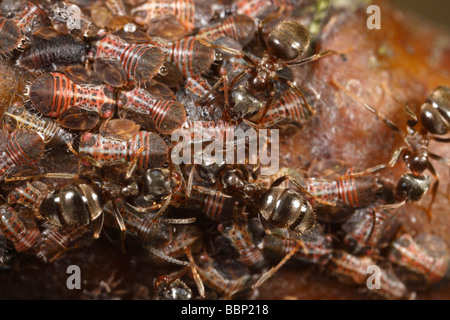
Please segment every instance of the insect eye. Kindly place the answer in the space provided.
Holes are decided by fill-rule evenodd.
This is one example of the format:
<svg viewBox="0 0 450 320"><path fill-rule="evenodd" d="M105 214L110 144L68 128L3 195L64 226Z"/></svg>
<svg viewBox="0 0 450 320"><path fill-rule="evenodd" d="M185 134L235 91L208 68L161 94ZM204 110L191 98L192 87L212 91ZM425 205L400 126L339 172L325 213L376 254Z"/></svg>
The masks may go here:
<svg viewBox="0 0 450 320"><path fill-rule="evenodd" d="M409 190L408 189L408 184L405 182L401 183L401 186L400 186L403 191Z"/></svg>
<svg viewBox="0 0 450 320"><path fill-rule="evenodd" d="M220 52L216 51L214 58L214 61L218 62L223 60L223 54Z"/></svg>

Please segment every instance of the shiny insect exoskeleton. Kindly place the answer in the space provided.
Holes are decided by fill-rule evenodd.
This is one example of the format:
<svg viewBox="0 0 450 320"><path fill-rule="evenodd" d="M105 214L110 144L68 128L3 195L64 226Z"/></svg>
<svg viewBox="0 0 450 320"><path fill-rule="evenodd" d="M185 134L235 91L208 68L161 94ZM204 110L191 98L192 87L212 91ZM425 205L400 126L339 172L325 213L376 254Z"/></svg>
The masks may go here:
<svg viewBox="0 0 450 320"><path fill-rule="evenodd" d="M90 226L83 226L75 229L67 228L62 228L49 224L47 224L41 234L36 244L37 250L37 257L45 262L52 262L68 251L71 250L82 247L84 245L88 244L89 240L92 239L93 232L94 232Z"/></svg>
<svg viewBox="0 0 450 320"><path fill-rule="evenodd" d="M43 39L35 37L31 45L26 48L17 61L17 65L31 72L40 71L56 71L64 67L71 65L84 63L86 61L88 46L84 43L77 40L69 35L61 35L47 39Z"/></svg>
<svg viewBox="0 0 450 320"><path fill-rule="evenodd" d="M44 156L44 142L39 134L33 131L25 129L18 129L9 134L2 131L2 139L7 139L7 144L5 141L1 141L2 145L7 145L0 155L0 181L2 180L16 167L24 165L32 165L38 162Z"/></svg>
<svg viewBox="0 0 450 320"><path fill-rule="evenodd" d="M157 292L157 298L161 300L190 300L193 296L192 291L186 284L186 283L179 279L172 280L170 275L165 275L157 277L154 282L155 291Z"/></svg>
<svg viewBox="0 0 450 320"><path fill-rule="evenodd" d="M192 77L187 79L185 86L185 90L196 99L194 103L202 108L202 120L218 120L217 115L219 113L224 116L228 122L237 122L246 117L254 114L261 109L263 103L248 91L248 89L243 86L239 86L233 90L229 99L232 107L230 109L225 102L225 95L222 93L217 91L203 79L199 77Z"/></svg>
<svg viewBox="0 0 450 320"><path fill-rule="evenodd" d="M121 90L117 100L120 115L126 118L130 115L134 121L135 118L139 124L144 125L149 128L153 127L159 132L163 134L170 134L181 127L186 120L186 111L183 105L174 100L162 100L155 97L143 88L136 87L132 90L127 91Z"/></svg>
<svg viewBox="0 0 450 320"><path fill-rule="evenodd" d="M292 258L293 259L315 264L320 266L324 266L331 260L333 249L332 240L330 236L324 234L320 227L315 227L300 237L300 241L304 244L295 253ZM264 239L263 246L265 255L286 256L294 249L297 244L296 240L282 239L268 235Z"/></svg>
<svg viewBox="0 0 450 320"><path fill-rule="evenodd" d="M407 287L393 273L381 268L379 270L379 286L368 278L374 271L368 267L376 266L376 263L370 257L364 256L360 257L354 256L342 250L338 250L333 252L333 257L327 266L330 272L338 278L341 282L348 284L356 284L366 287L369 282L373 287L373 289L369 291L386 299L410 299L414 298L415 294L408 291Z"/></svg>
<svg viewBox="0 0 450 320"><path fill-rule="evenodd" d="M40 234L39 228L34 227L30 227L26 226L19 213L18 213L11 207L4 205L0 205L0 226L1 230L7 239L12 243L14 247L17 252L24 252L28 250L33 247L36 243Z"/></svg>
<svg viewBox="0 0 450 320"><path fill-rule="evenodd" d="M335 85L361 104L364 108L378 116L386 125L404 139L405 144L396 150L388 164L382 164L366 170L360 174L372 173L390 167L394 167L401 157L412 173L410 180L417 176L417 179L425 179L424 173L427 169L431 173L436 180L432 188L432 198L426 212L431 218L431 208L436 195L439 183L439 176L432 163L431 159L439 161L448 165L450 160L436 154L429 152L428 148L430 140L447 143L449 142L449 138L442 138L437 136L444 135L450 131L450 87L440 86L434 89L420 109L418 117L409 108L405 108L410 119L408 122L407 132L402 131L398 126L377 110L367 104L336 81L333 81Z"/></svg>
<svg viewBox="0 0 450 320"><path fill-rule="evenodd" d="M82 183L77 184L70 184L62 188L48 193L40 204L35 204L35 206L39 205L39 216L56 226L64 228L78 228L89 224L100 216L102 212L102 201L100 193L88 184Z"/></svg>
<svg viewBox="0 0 450 320"><path fill-rule="evenodd" d="M261 60L253 58L247 54L238 52L237 56L242 56L249 66L243 70L228 84L227 76L223 76L220 81L224 83L224 91L227 92L229 86L233 91L239 82L246 78L244 85L248 93L265 102L264 112L266 112L274 100L277 90L276 81L287 84L293 92L301 98L305 107L310 109L311 114L315 112L310 106L299 87L289 79L282 75L281 70L295 66L300 66L316 60L331 52L326 51L301 59L300 59L310 46L310 41L307 30L301 25L293 21L285 20L278 23L270 33L268 38L268 42L265 41L263 34L263 26L269 19L265 19L258 25L258 37L263 50L265 52ZM230 103L226 93L225 93L228 108L233 109L233 107Z"/></svg>
<svg viewBox="0 0 450 320"><path fill-rule="evenodd" d="M150 81L153 77L159 73L164 75L168 71L164 65L165 57L163 50L153 45L146 43L130 43L115 34L108 34L96 42L95 48L90 54L90 58L95 60L100 59L119 61L124 71L126 72L128 79L133 80L139 83Z"/></svg>
<svg viewBox="0 0 450 320"><path fill-rule="evenodd" d="M83 181L74 181L59 189L51 191L42 182L34 181L17 187L9 193L7 200L11 204L19 204L32 210L35 216L38 218L46 220L51 224L58 227L73 229L86 226L93 221L100 222L99 218L103 210L103 198L99 188L95 185L91 185Z"/></svg>
<svg viewBox="0 0 450 320"><path fill-rule="evenodd" d="M372 255L378 252L380 248L386 248L392 237L395 233L399 224L396 220L396 213L392 213L386 210L365 208L356 211L342 226L342 228L346 233L343 242L350 252L357 254Z"/></svg>
<svg viewBox="0 0 450 320"><path fill-rule="evenodd" d="M256 30L256 26L255 21L251 18L247 16L243 15L236 15L222 20L217 22L210 26L204 27L199 29L196 35L197 38L202 38L211 43L213 43L223 37L227 37L236 41L237 41L243 45L247 44L253 37Z"/></svg>
<svg viewBox="0 0 450 320"><path fill-rule="evenodd" d="M425 288L438 283L444 280L450 280L450 257L448 249L445 243L441 238L428 234L422 233L414 239L410 234L404 234L391 243L389 250L388 259L395 264L401 267L401 276L409 283L417 287Z"/></svg>
<svg viewBox="0 0 450 320"><path fill-rule="evenodd" d="M191 31L196 27L206 24L211 18L213 14L211 7L211 5L203 0L150 0L139 6L132 9L131 12L136 23L143 25L148 25L152 19L162 16L173 15L187 30Z"/></svg>
<svg viewBox="0 0 450 320"><path fill-rule="evenodd" d="M54 121L50 119L41 117L27 110L24 105L20 103L16 103L5 110L3 117L4 126L7 130L12 131L20 128L27 129L37 132L42 138L46 146L49 147L64 146L68 144L72 144L74 138L71 132L69 132L62 128Z"/></svg>
<svg viewBox="0 0 450 320"><path fill-rule="evenodd" d="M234 195L239 197L246 203L253 205L258 211L261 222L267 233L276 235L284 238L284 235L278 235L276 229L287 230L293 233L292 236L295 239L306 231L312 228L315 223L316 217L314 212L310 204L304 195L300 192L280 186L282 182L290 177L283 177L277 180L267 189L262 189L256 184L249 182L247 174L245 170L237 169L226 169L221 176L221 184L223 185L225 192L230 192Z"/></svg>
<svg viewBox="0 0 450 320"><path fill-rule="evenodd" d="M2 41L0 45L0 55L4 55L9 53L15 49L23 47L24 43L27 42L27 38L37 25L44 17L44 12L35 4L31 1L27 1L24 8L10 19L0 17L0 34Z"/></svg>
<svg viewBox="0 0 450 320"><path fill-rule="evenodd" d="M64 119L60 121L60 124L65 127L76 130L91 129L93 124L84 122L83 114L79 115L80 109L89 113L96 113L100 117L105 118L109 118L113 116L116 108L116 103L115 94L113 88L107 85L95 85L77 84L64 74L60 73L45 73L34 80L29 87L29 97L34 106L41 114L46 116ZM73 117L65 117L73 114ZM94 127L97 123L98 122L94 122Z"/></svg>
<svg viewBox="0 0 450 320"><path fill-rule="evenodd" d="M168 147L164 140L157 134L145 131L140 131L127 140L124 140L111 137L103 136L99 134L85 133L81 138L79 149L79 154L92 158L100 165L114 165L123 164L134 165L140 169L161 167L167 163L169 155Z"/></svg>
<svg viewBox="0 0 450 320"><path fill-rule="evenodd" d="M215 61L222 61L222 54L214 49L210 46L196 37L188 37L172 42L157 38L153 38L149 40L149 43L161 49L167 56L168 61L172 62L177 67L184 77L198 76L208 70Z"/></svg>

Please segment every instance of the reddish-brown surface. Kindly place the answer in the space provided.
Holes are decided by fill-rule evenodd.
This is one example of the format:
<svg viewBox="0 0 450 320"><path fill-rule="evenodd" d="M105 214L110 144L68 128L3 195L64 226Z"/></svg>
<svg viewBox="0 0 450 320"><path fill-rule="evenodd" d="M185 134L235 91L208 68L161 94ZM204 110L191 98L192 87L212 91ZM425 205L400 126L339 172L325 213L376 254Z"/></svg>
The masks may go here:
<svg viewBox="0 0 450 320"><path fill-rule="evenodd" d="M395 149L403 142L381 121L331 84L333 80L349 88L364 101L377 109L404 129L406 118L401 105L394 101L393 96L399 101L407 103L414 111L418 108L430 92L438 85L450 85L450 38L438 30L398 11L392 11L385 3L381 3L382 19L382 30L367 30L365 10L355 13L344 12L335 14L325 26L318 50L332 49L345 55L345 61L339 56L325 57L315 64L309 86L321 94L318 116L293 138L285 140L286 152L280 152L289 157L284 163L293 166L293 159L302 157L297 166L301 167L315 159L338 159L360 170L382 163L387 163ZM301 299L357 299L367 297L363 290L340 285L335 279L316 271L310 272L291 265L265 283L259 298L274 299L296 298ZM450 225L450 204L448 198L448 166L433 161L440 175L441 183L433 209L434 219L428 222L425 212L413 205L409 205L403 218L406 228L411 232L426 231L442 237L450 248L450 235L447 230ZM419 299L450 299L450 285L445 285L417 295ZM392 170L388 169L382 174L394 181L407 169L401 162ZM429 150L450 158L449 145L432 143ZM430 200L429 194L418 204L427 205Z"/></svg>
<svg viewBox="0 0 450 320"><path fill-rule="evenodd" d="M449 36L434 28L401 13L390 9L382 2L382 30L374 31L366 29L366 11L334 13L325 27L320 43L322 49L332 49L345 55L345 60L340 56L329 56L314 64L311 75L308 79L299 78L299 83L321 95L314 101L319 113L297 133L282 139L282 164L303 169L313 160L338 159L358 170L389 161L393 152L402 142L384 123L358 105L330 83L333 78L343 85L347 85L365 101L385 114L396 123L404 125L406 119L399 104L393 101L392 96L416 109L433 88L439 85L450 85L450 45ZM118 248L103 238L89 247L61 259L52 264L44 264L31 257L23 256L14 258L11 268L0 272L0 298L23 298L66 299L93 298L91 291L113 275L121 281L116 288L126 290L122 295L114 289L100 298L149 298L155 272L160 272L143 260L141 250L130 248L126 254L121 254ZM370 297L360 288L341 284L337 280L315 268L291 262L265 283L253 297L257 299L362 299ZM424 230L444 238L450 248L450 237L448 230L450 223L447 185L449 180L447 167L441 164L435 164L441 176L441 186L433 209L434 220L428 221L425 213L414 205L408 205L403 219L409 232ZM72 264L78 264L82 270L83 290L68 291L65 284L67 278L66 267ZM443 285L418 294L419 299L450 299L450 285ZM381 173L395 181L406 169L400 163L396 168ZM450 158L449 146L433 144L431 148L436 153ZM59 170L50 164L58 157L49 155L47 163L52 171ZM428 204L428 195L420 204ZM305 74L300 67L299 74Z"/></svg>

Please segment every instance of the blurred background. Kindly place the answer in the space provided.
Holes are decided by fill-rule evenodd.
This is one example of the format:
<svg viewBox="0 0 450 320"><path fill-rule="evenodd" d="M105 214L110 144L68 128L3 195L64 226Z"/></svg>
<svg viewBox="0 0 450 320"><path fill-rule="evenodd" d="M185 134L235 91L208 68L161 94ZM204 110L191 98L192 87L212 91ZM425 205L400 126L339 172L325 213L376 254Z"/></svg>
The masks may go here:
<svg viewBox="0 0 450 320"><path fill-rule="evenodd" d="M391 0L392 3L398 8L409 13L412 13L429 21L442 26L443 25L450 29L450 1L442 0Z"/></svg>

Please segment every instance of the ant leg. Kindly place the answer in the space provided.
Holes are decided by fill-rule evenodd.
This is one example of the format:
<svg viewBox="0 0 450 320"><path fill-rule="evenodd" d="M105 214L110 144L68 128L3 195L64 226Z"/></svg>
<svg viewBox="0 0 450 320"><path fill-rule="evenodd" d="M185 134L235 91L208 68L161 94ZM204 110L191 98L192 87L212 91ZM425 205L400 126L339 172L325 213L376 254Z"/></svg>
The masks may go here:
<svg viewBox="0 0 450 320"><path fill-rule="evenodd" d="M198 273L194 259L191 252L189 248L185 248L185 252L187 256L190 263L191 268L191 272L198 290L199 294L202 299L205 299L205 292L204 285L199 274Z"/></svg>
<svg viewBox="0 0 450 320"><path fill-rule="evenodd" d="M225 107L227 108L231 108L230 100L229 96L229 92L231 87L229 85L229 80L227 72L225 68L220 68L220 71L221 77L223 80L223 86L225 102Z"/></svg>
<svg viewBox="0 0 450 320"><path fill-rule="evenodd" d="M403 108L406 114L406 115L411 119L409 120L413 122L413 126L415 126L418 122L417 116L415 114L410 108L408 105L405 105L404 108Z"/></svg>
<svg viewBox="0 0 450 320"><path fill-rule="evenodd" d="M154 285L156 289L160 288L164 288L167 289L170 285L183 276L189 271L190 268L191 267L187 266L185 267L179 271L166 275L162 275L157 278Z"/></svg>
<svg viewBox="0 0 450 320"><path fill-rule="evenodd" d="M264 51L268 51L268 47L267 44L264 39L263 34L263 29L264 25L265 25L271 21L280 17L280 16L283 12L285 8L285 6L284 5L280 5L277 9L277 10L269 14L269 15L259 22L258 27L258 40L261 46L264 50Z"/></svg>
<svg viewBox="0 0 450 320"><path fill-rule="evenodd" d="M321 52L300 60L301 61L299 61L288 63L285 64L291 67L298 66L299 66L315 61L329 54L338 54L338 52L331 50L328 50Z"/></svg>
<svg viewBox="0 0 450 320"><path fill-rule="evenodd" d="M327 201L315 196L308 191L307 188L294 178L288 175L286 175L275 180L272 184L272 186L278 186L282 183L287 180L290 182L298 189L303 193L304 193L318 202L325 205L335 207L336 203L331 202Z"/></svg>
<svg viewBox="0 0 450 320"><path fill-rule="evenodd" d="M259 126L266 115L272 104L274 100L275 95L276 93L275 86L272 86L272 90L270 91L268 100L267 100L265 105L263 109L263 113L261 117L259 118L258 122Z"/></svg>
<svg viewBox="0 0 450 320"><path fill-rule="evenodd" d="M450 138L443 138L432 136L431 139L435 141L444 143L448 143L450 142Z"/></svg>
<svg viewBox="0 0 450 320"><path fill-rule="evenodd" d="M149 228L155 223L160 222L159 218L165 211L169 205L171 201L172 197L172 194L169 194L164 203L161 207L160 204L154 205L149 207L141 208L136 207L129 204L128 205L138 212L147 212L150 210L154 210L158 208L159 208L158 212L155 214L150 225L149 224Z"/></svg>
<svg viewBox="0 0 450 320"><path fill-rule="evenodd" d="M126 227L123 219L122 216L117 208L114 203L112 203L112 207L113 207L112 213L118 224L120 229L121 249L122 252L125 253L125 246L124 246L126 235Z"/></svg>
<svg viewBox="0 0 450 320"><path fill-rule="evenodd" d="M224 78L222 76L209 90L194 102L197 105L199 105L203 103L212 92L216 90L219 86L221 84L224 82Z"/></svg>
<svg viewBox="0 0 450 320"><path fill-rule="evenodd" d="M104 215L102 213L100 217L100 218L94 221L95 225L94 230L95 230L93 236L94 239L98 239L103 228L104 219Z"/></svg>
<svg viewBox="0 0 450 320"><path fill-rule="evenodd" d="M251 127L255 129L262 129L266 128L262 126L257 123L255 123L249 120L244 118L243 120L242 118L242 122L243 122Z"/></svg>
<svg viewBox="0 0 450 320"><path fill-rule="evenodd" d="M273 267L261 276L258 280L252 287L253 291L254 290L258 288L267 280L281 268L302 246L307 252L307 250L305 246L302 242L301 240L296 240L296 246L280 261L277 265Z"/></svg>
<svg viewBox="0 0 450 320"><path fill-rule="evenodd" d="M372 208L380 210L384 210L395 209L400 207L406 204L406 200L403 201L398 203L383 205L377 205L373 207Z"/></svg>
<svg viewBox="0 0 450 320"><path fill-rule="evenodd" d="M361 99L354 94L352 93L342 85L334 79L332 79L331 82L334 86L343 91L349 96L353 99L361 104L365 109L374 114L378 117L391 129L402 137L406 142L409 145L406 139L405 133L396 125L389 119L384 115L377 110L361 100Z"/></svg>
<svg viewBox="0 0 450 320"><path fill-rule="evenodd" d="M450 159L443 157L433 153L429 153L429 156L433 159L445 164L449 166L450 166Z"/></svg>
<svg viewBox="0 0 450 320"><path fill-rule="evenodd" d="M218 49L235 56L243 59L248 63L253 65L257 65L258 63L256 60L244 52L241 51L236 49L231 48L218 45L214 45L202 39L195 39L204 45L211 48Z"/></svg>
<svg viewBox="0 0 450 320"><path fill-rule="evenodd" d="M131 176L135 169L137 164L137 162L141 153L144 151L145 147L146 146L142 146L137 152L130 164L127 170L125 178L128 180Z"/></svg>
<svg viewBox="0 0 450 320"><path fill-rule="evenodd" d="M375 212L372 210L370 213L372 217L372 222L369 233L367 239L366 237L365 245L369 244L372 239L373 236L377 226L377 220Z"/></svg>
<svg viewBox="0 0 450 320"><path fill-rule="evenodd" d="M432 211L432 206L435 200L435 199L440 181L438 172L436 171L433 165L429 162L428 163L428 169L432 174L435 179L435 181L431 189L431 200L427 208L426 212L430 220L433 218Z"/></svg>
<svg viewBox="0 0 450 320"><path fill-rule="evenodd" d="M268 47L263 35L263 24L267 23L267 21L265 21L269 18L267 17L261 21L258 25L258 41L265 52L269 51L268 50Z"/></svg>
<svg viewBox="0 0 450 320"><path fill-rule="evenodd" d="M229 86L229 88L233 88L235 85L237 83L243 79L248 73L249 71L253 69L253 67L250 67L243 70L235 77L234 77Z"/></svg>
<svg viewBox="0 0 450 320"><path fill-rule="evenodd" d="M299 87L297 86L291 81L282 77L275 76L274 79L285 82L285 83L291 87L294 92L300 96L303 101L305 105L311 113L312 115L316 114L316 110L311 107L307 101L303 93Z"/></svg>
<svg viewBox="0 0 450 320"><path fill-rule="evenodd" d="M443 157L433 153L429 153L430 158L431 158L445 164L445 165L449 166L449 173L450 171L450 159L446 158ZM450 181L447 185L447 199L449 199L450 201ZM450 138L446 139L440 139L442 140L433 139L441 142L449 142L450 140ZM447 141L444 141L445 140ZM430 205L431 207L431 204Z"/></svg>
<svg viewBox="0 0 450 320"><path fill-rule="evenodd" d="M380 171L387 168L393 168L397 163L406 147L404 146L396 150L393 154L388 164L381 164L370 168L360 172L352 172L344 175L343 178L352 177L358 177L367 175L372 174L378 171Z"/></svg>
<svg viewBox="0 0 450 320"><path fill-rule="evenodd" d="M383 88L392 99L398 104L402 106L405 113L409 119L408 121L408 125L409 127L413 127L418 123L418 119L416 115L407 104L403 103L397 99L395 95L392 92L387 84L384 81L380 84Z"/></svg>
<svg viewBox="0 0 450 320"><path fill-rule="evenodd" d="M188 187L185 180L184 175L179 165L177 164L172 163L173 166L180 179L181 186L184 188L186 194L186 191ZM173 175L173 172L172 173Z"/></svg>

